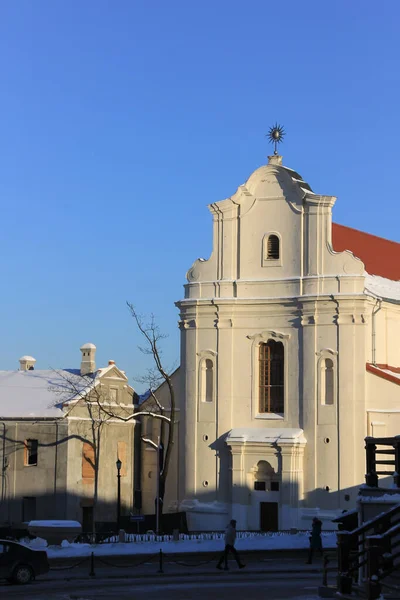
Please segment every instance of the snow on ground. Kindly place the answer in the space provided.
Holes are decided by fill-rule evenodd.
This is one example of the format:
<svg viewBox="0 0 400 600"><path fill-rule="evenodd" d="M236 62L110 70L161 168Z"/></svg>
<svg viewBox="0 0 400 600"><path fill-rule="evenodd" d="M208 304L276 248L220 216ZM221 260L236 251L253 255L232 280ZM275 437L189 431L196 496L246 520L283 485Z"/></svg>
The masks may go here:
<svg viewBox="0 0 400 600"><path fill-rule="evenodd" d="M46 541L39 538L24 543L36 549L45 547L49 558L87 557L93 552L96 556L119 555L130 555L157 554L161 549L165 554L181 553L220 552L224 545L223 536L218 536L218 539L203 539L212 536L203 533L203 538L199 536L195 539L181 539L177 541L169 540L164 542L162 537L157 538L153 535L148 535L149 541L137 541L122 543L115 542L98 544L90 544L62 542L61 546L52 546L46 547ZM307 549L309 545L309 532L303 532L295 534L286 534L274 533L261 535L257 534L237 539L235 547L240 551L286 550L299 549ZM336 533L323 533L322 538L324 548L329 549L336 548Z"/></svg>

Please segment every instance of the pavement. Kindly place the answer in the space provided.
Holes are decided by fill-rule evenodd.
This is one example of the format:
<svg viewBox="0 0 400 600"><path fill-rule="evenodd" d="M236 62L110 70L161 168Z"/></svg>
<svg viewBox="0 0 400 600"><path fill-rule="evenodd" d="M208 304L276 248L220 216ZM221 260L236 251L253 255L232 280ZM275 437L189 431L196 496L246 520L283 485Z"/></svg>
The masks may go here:
<svg viewBox="0 0 400 600"><path fill-rule="evenodd" d="M305 564L307 552L303 550L284 551L241 552L241 559L247 566L239 570L234 560L229 561L229 571L221 571L215 568L220 554L182 555L164 555L161 574L159 556L121 556L95 557L93 566L90 558L51 560L51 571L27 586L16 586L0 582L0 598L26 600L115 600L149 600L162 598L166 600L218 600L229 596L229 600L266 600L316 600L318 596L318 587L322 584L323 566L322 558L317 557L312 565ZM336 566L336 554L331 551L330 569ZM334 583L335 575L332 571L328 579L328 583Z"/></svg>
<svg viewBox="0 0 400 600"><path fill-rule="evenodd" d="M27 586L0 585L0 596L6 599L33 600L109 600L149 600L162 598L164 600L219 600L229 596L229 600L266 600L318 600L318 587L320 583L320 574L306 572L299 574L253 573L245 569L240 571L216 572L215 576L199 574L192 576L172 576L167 578L162 575L132 579L87 578L83 580L38 580Z"/></svg>
<svg viewBox="0 0 400 600"><path fill-rule="evenodd" d="M151 556L94 556L93 561L89 558L74 559L54 559L50 560L51 570L45 577L46 580L69 580L93 578L114 578L137 579L144 577L179 577L218 576L221 572L216 569L216 565L221 553L215 554L206 553L194 556L185 554L164 554L161 563L159 554ZM322 582L323 561L320 557L316 557L311 565L306 564L307 551L301 550L294 551L280 551L244 552L240 553L241 559L246 565L244 572L255 574L274 574L278 575L293 574L319 574ZM330 559L328 567L332 569L331 580L334 576L334 571L337 564L335 552L327 553ZM239 570L234 560L229 560L229 568L232 575Z"/></svg>

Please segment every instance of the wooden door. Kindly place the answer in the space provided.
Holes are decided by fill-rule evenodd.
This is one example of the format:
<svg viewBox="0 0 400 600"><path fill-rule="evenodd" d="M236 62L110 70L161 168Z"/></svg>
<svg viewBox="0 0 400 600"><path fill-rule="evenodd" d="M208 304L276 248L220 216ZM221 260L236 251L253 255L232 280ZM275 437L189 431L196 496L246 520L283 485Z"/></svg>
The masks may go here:
<svg viewBox="0 0 400 600"><path fill-rule="evenodd" d="M82 507L82 532L87 533L92 533L93 525L93 507Z"/></svg>
<svg viewBox="0 0 400 600"><path fill-rule="evenodd" d="M260 531L278 531L278 502L260 502Z"/></svg>

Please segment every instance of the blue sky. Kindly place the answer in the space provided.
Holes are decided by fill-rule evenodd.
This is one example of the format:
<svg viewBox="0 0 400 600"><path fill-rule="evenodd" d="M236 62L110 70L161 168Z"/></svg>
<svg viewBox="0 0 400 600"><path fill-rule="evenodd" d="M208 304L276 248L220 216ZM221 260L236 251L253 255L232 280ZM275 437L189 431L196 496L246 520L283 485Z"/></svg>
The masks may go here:
<svg viewBox="0 0 400 600"><path fill-rule="evenodd" d="M398 26L400 10L398 1L310 1L168 0L85 0L3 0L0 9L0 134L1 272L0 369L17 369L20 354L33 354L39 368L77 366L82 342L95 342L99 366L113 358L131 377L142 373L147 361L137 352L138 336L124 303L129 299L141 313L154 312L162 330L169 335L163 347L167 365L179 361L178 314L173 302L182 297L186 271L198 256L208 257L211 250L211 219L206 204L229 196L272 151L264 136L275 120L285 125L284 164L299 171L316 192L339 196L333 215L337 222L399 241L398 140L400 131Z"/></svg>

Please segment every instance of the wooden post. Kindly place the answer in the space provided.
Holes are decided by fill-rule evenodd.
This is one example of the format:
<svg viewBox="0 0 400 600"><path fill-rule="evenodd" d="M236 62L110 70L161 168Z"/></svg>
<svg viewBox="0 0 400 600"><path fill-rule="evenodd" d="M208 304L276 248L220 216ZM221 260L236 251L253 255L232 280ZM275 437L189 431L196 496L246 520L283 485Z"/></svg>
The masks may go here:
<svg viewBox="0 0 400 600"><path fill-rule="evenodd" d="M394 485L398 488L400 488L400 435L396 436L395 436L393 445L395 450L395 466L394 481Z"/></svg>
<svg viewBox="0 0 400 600"><path fill-rule="evenodd" d="M351 594L352 590L352 579L349 573L350 567L350 533L346 531L337 532L338 548L338 591L343 594Z"/></svg>
<svg viewBox="0 0 400 600"><path fill-rule="evenodd" d="M366 484L371 487L378 487L378 476L376 472L376 446L374 438L365 437L366 447L365 445L366 453Z"/></svg>
<svg viewBox="0 0 400 600"><path fill-rule="evenodd" d="M378 577L382 554L381 539L377 539L375 536L371 536L371 538L367 538L366 548L367 546L367 594L368 600L375 600L380 597L381 587Z"/></svg>

